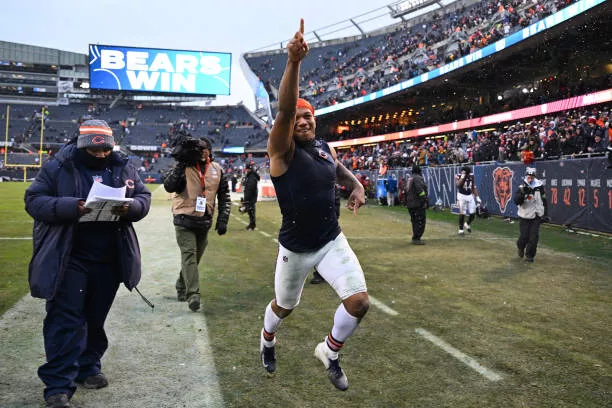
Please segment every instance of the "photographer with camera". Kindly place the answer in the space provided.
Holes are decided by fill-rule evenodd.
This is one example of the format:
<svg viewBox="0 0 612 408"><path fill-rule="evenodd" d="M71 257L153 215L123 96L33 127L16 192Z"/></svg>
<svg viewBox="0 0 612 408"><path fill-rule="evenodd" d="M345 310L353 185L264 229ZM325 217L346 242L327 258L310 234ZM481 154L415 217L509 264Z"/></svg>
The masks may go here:
<svg viewBox="0 0 612 408"><path fill-rule="evenodd" d="M528 167L526 170L525 177L515 194L514 201L518 208L518 214L520 221L520 235L517 242L518 252L518 256L521 258L525 257L525 262L533 262L536 253L539 236L540 223L549 222L547 206L547 201L543 183L536 178L536 169Z"/></svg>
<svg viewBox="0 0 612 408"><path fill-rule="evenodd" d="M219 210L215 229L220 236L226 233L231 207L228 179L220 165L212 160L212 144L207 138L196 139L186 132L178 137L171 155L178 163L164 181L164 186L167 191L174 194L172 207L177 243L181 252L181 270L175 286L178 301L187 301L190 310L197 311L200 307L199 277L198 266L208 242L208 231L212 225L215 208L215 201L218 200Z"/></svg>

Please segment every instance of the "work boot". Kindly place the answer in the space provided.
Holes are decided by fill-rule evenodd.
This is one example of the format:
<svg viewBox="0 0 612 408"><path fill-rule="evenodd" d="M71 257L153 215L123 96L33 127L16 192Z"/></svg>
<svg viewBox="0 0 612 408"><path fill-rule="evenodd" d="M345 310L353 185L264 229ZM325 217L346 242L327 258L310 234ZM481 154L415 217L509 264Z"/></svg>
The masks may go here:
<svg viewBox="0 0 612 408"><path fill-rule="evenodd" d="M50 396L46 399L46 407L49 408L61 408L70 407L69 399L70 401L70 399L66 393L60 393L58 394L54 394Z"/></svg>
<svg viewBox="0 0 612 408"><path fill-rule="evenodd" d="M90 389L99 389L108 386L108 381L102 372L97 374L90 376L83 380L76 379L78 380L74 381L81 385L85 388Z"/></svg>
<svg viewBox="0 0 612 408"><path fill-rule="evenodd" d="M199 310L200 306L200 295L198 294L191 294L188 299L188 303L189 309L195 312Z"/></svg>
<svg viewBox="0 0 612 408"><path fill-rule="evenodd" d="M319 284L325 282L325 280L316 269L313 273L313 277L310 281L310 284Z"/></svg>

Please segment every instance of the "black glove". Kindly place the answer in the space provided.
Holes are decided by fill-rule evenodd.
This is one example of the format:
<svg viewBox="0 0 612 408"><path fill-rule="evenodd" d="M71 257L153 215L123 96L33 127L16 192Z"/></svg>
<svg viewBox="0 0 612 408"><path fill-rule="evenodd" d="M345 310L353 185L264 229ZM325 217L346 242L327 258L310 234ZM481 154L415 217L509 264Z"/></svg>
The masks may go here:
<svg viewBox="0 0 612 408"><path fill-rule="evenodd" d="M225 223L220 223L218 222L215 227L216 232L217 230L218 235L224 235L227 231L227 224Z"/></svg>
<svg viewBox="0 0 612 408"><path fill-rule="evenodd" d="M551 220L552 219L548 216L546 215L540 218L540 223L549 223Z"/></svg>

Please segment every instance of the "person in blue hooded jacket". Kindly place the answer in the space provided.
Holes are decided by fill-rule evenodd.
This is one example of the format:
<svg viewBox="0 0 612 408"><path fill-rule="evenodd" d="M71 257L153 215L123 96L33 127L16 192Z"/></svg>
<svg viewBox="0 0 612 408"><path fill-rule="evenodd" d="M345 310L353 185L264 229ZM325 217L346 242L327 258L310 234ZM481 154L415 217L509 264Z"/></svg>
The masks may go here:
<svg viewBox="0 0 612 408"><path fill-rule="evenodd" d="M34 218L33 237L33 254L29 267L29 283L32 296L46 299L46 315L43 325L43 331L46 360L37 373L45 385L44 396L48 407L70 407L69 401L76 390L75 382L90 390L108 386L108 381L101 370L101 359L108 346L104 323L121 281L131 291L138 283L141 276L141 259L138 241L132 223L144 218L150 209L150 193L140 179L135 167L121 154L113 151L114 139L111 128L103 120L86 120L79 128L79 136L66 145L49 161L43 165L35 180L25 193L25 210ZM94 182L117 188L126 186L126 197L133 199L129 204L114 207L111 212L119 217L117 221L99 222L79 222L79 218L91 211L84 202Z"/></svg>

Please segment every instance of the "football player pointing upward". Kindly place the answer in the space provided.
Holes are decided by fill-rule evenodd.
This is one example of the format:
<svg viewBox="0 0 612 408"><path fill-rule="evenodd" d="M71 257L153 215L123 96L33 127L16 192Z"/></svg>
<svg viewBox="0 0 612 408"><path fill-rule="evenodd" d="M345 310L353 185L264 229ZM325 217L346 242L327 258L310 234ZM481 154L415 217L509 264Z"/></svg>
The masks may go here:
<svg viewBox="0 0 612 408"><path fill-rule="evenodd" d="M476 212L476 202L481 203L471 170L470 166L465 166L461 168L461 173L455 176L455 181L457 189L457 200L459 207L459 235L464 235L464 228L471 233L471 224L474 219ZM465 215L468 215L468 219L465 223Z"/></svg>
<svg viewBox="0 0 612 408"><path fill-rule="evenodd" d="M308 46L304 39L304 23L301 19L300 29L287 45L288 59L279 89L278 112L268 142L268 151L270 159L270 175L275 188L282 215L282 225L278 236L279 246L275 275L275 298L266 306L260 344L260 349L263 366L269 372L274 372L276 366L275 345L277 332L282 322L299 303L305 280L314 266L342 300L334 315L333 327L323 341L315 347L315 356L324 364L331 382L340 390L348 389L348 379L339 364L338 353L344 343L353 333L368 309L369 301L363 271L339 226L335 206L335 183L342 185L351 191L347 207L355 212L365 203L364 190L358 179L338 161L335 150L326 143L315 139L316 124L313 107L303 99L298 99L298 84L300 64L308 51Z"/></svg>

